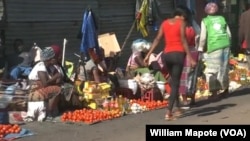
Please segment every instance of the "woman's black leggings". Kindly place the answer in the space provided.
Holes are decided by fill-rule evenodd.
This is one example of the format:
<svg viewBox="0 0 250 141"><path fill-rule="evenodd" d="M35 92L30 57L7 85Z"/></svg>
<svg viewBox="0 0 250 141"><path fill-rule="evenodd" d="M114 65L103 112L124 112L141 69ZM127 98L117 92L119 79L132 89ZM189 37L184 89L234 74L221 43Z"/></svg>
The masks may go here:
<svg viewBox="0 0 250 141"><path fill-rule="evenodd" d="M176 101L176 105L179 109L179 91L180 79L182 72L185 55L185 53L183 52L171 52L169 53L163 53L162 56L162 60L164 64L168 71L171 78L170 77L170 82L169 82L171 89L168 106L168 108L171 112Z"/></svg>

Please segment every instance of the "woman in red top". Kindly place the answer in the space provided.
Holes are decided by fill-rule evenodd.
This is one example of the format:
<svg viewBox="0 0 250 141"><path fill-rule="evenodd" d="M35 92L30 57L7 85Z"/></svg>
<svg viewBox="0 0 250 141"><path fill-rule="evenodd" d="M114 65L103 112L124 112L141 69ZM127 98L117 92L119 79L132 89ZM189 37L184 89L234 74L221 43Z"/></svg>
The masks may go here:
<svg viewBox="0 0 250 141"><path fill-rule="evenodd" d="M175 101L178 109L176 113L177 115L175 116L179 116L181 114L180 110L179 99L179 91L180 79L183 67L183 65L186 54L189 59L192 67L196 65L196 63L191 56L187 42L187 40L185 34L186 24L185 19L187 19L187 12L181 8L177 8L173 15L173 17L164 21L163 21L156 37L154 40L150 49L144 60L147 63L150 55L155 49L158 45L161 39L164 37L165 43L165 47L162 56L162 60L164 64L167 68L171 78L170 83L171 89L167 113L165 117L166 120L172 120L174 119L173 112L172 112Z"/></svg>

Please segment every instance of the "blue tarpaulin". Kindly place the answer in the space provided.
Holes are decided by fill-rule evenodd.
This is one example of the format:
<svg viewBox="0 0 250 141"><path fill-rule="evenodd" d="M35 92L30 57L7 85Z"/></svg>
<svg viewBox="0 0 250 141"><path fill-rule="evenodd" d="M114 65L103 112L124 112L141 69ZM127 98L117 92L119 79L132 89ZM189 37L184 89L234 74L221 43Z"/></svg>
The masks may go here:
<svg viewBox="0 0 250 141"><path fill-rule="evenodd" d="M6 135L4 138L5 141L13 141L15 139L21 138L29 136L33 136L35 134L29 130L21 128L23 129L19 132L21 133L15 133Z"/></svg>
<svg viewBox="0 0 250 141"><path fill-rule="evenodd" d="M93 12L89 9L85 11L83 15L82 29L81 30L82 34L82 38L80 48L81 53L83 53L85 58L83 59L88 60L89 58L88 49L93 48L95 48L97 53L99 53L99 47L98 40L97 29L93 14Z"/></svg>

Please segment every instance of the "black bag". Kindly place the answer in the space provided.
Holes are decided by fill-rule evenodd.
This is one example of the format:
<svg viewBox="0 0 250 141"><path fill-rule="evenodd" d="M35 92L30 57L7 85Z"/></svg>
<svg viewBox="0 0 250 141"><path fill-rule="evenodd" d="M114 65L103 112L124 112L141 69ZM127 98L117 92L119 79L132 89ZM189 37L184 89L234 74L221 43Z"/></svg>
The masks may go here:
<svg viewBox="0 0 250 141"><path fill-rule="evenodd" d="M189 76L188 79L188 88L187 95L188 97L192 97L196 92L197 82L197 78L199 77L199 73L201 69L202 65L202 56L199 52L198 57L198 62L195 68L190 72L188 76Z"/></svg>

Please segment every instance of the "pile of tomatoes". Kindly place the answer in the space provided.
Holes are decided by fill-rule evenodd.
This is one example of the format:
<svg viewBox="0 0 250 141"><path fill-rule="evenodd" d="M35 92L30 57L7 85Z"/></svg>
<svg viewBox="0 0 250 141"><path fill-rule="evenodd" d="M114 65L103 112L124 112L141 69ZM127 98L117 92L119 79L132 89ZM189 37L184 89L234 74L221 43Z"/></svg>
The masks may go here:
<svg viewBox="0 0 250 141"><path fill-rule="evenodd" d="M21 127L19 125L15 124L14 125L8 124L4 125L6 124L0 124L0 139L4 137L9 134L15 133L17 133L15 134L20 133L21 129Z"/></svg>
<svg viewBox="0 0 250 141"><path fill-rule="evenodd" d="M89 124L106 120L108 120L120 117L122 116L122 112L120 110L116 109L108 111L102 110L96 110L83 108L83 109L72 111L74 112L68 112L64 113L61 117L61 121L64 122L83 122Z"/></svg>
<svg viewBox="0 0 250 141"><path fill-rule="evenodd" d="M153 110L166 107L168 103L166 102L168 101L162 100L164 101L157 100L159 101L152 100L154 101L144 101L140 99L136 100L131 100L130 102L131 104L136 103L140 105L140 106L144 106L149 110Z"/></svg>

